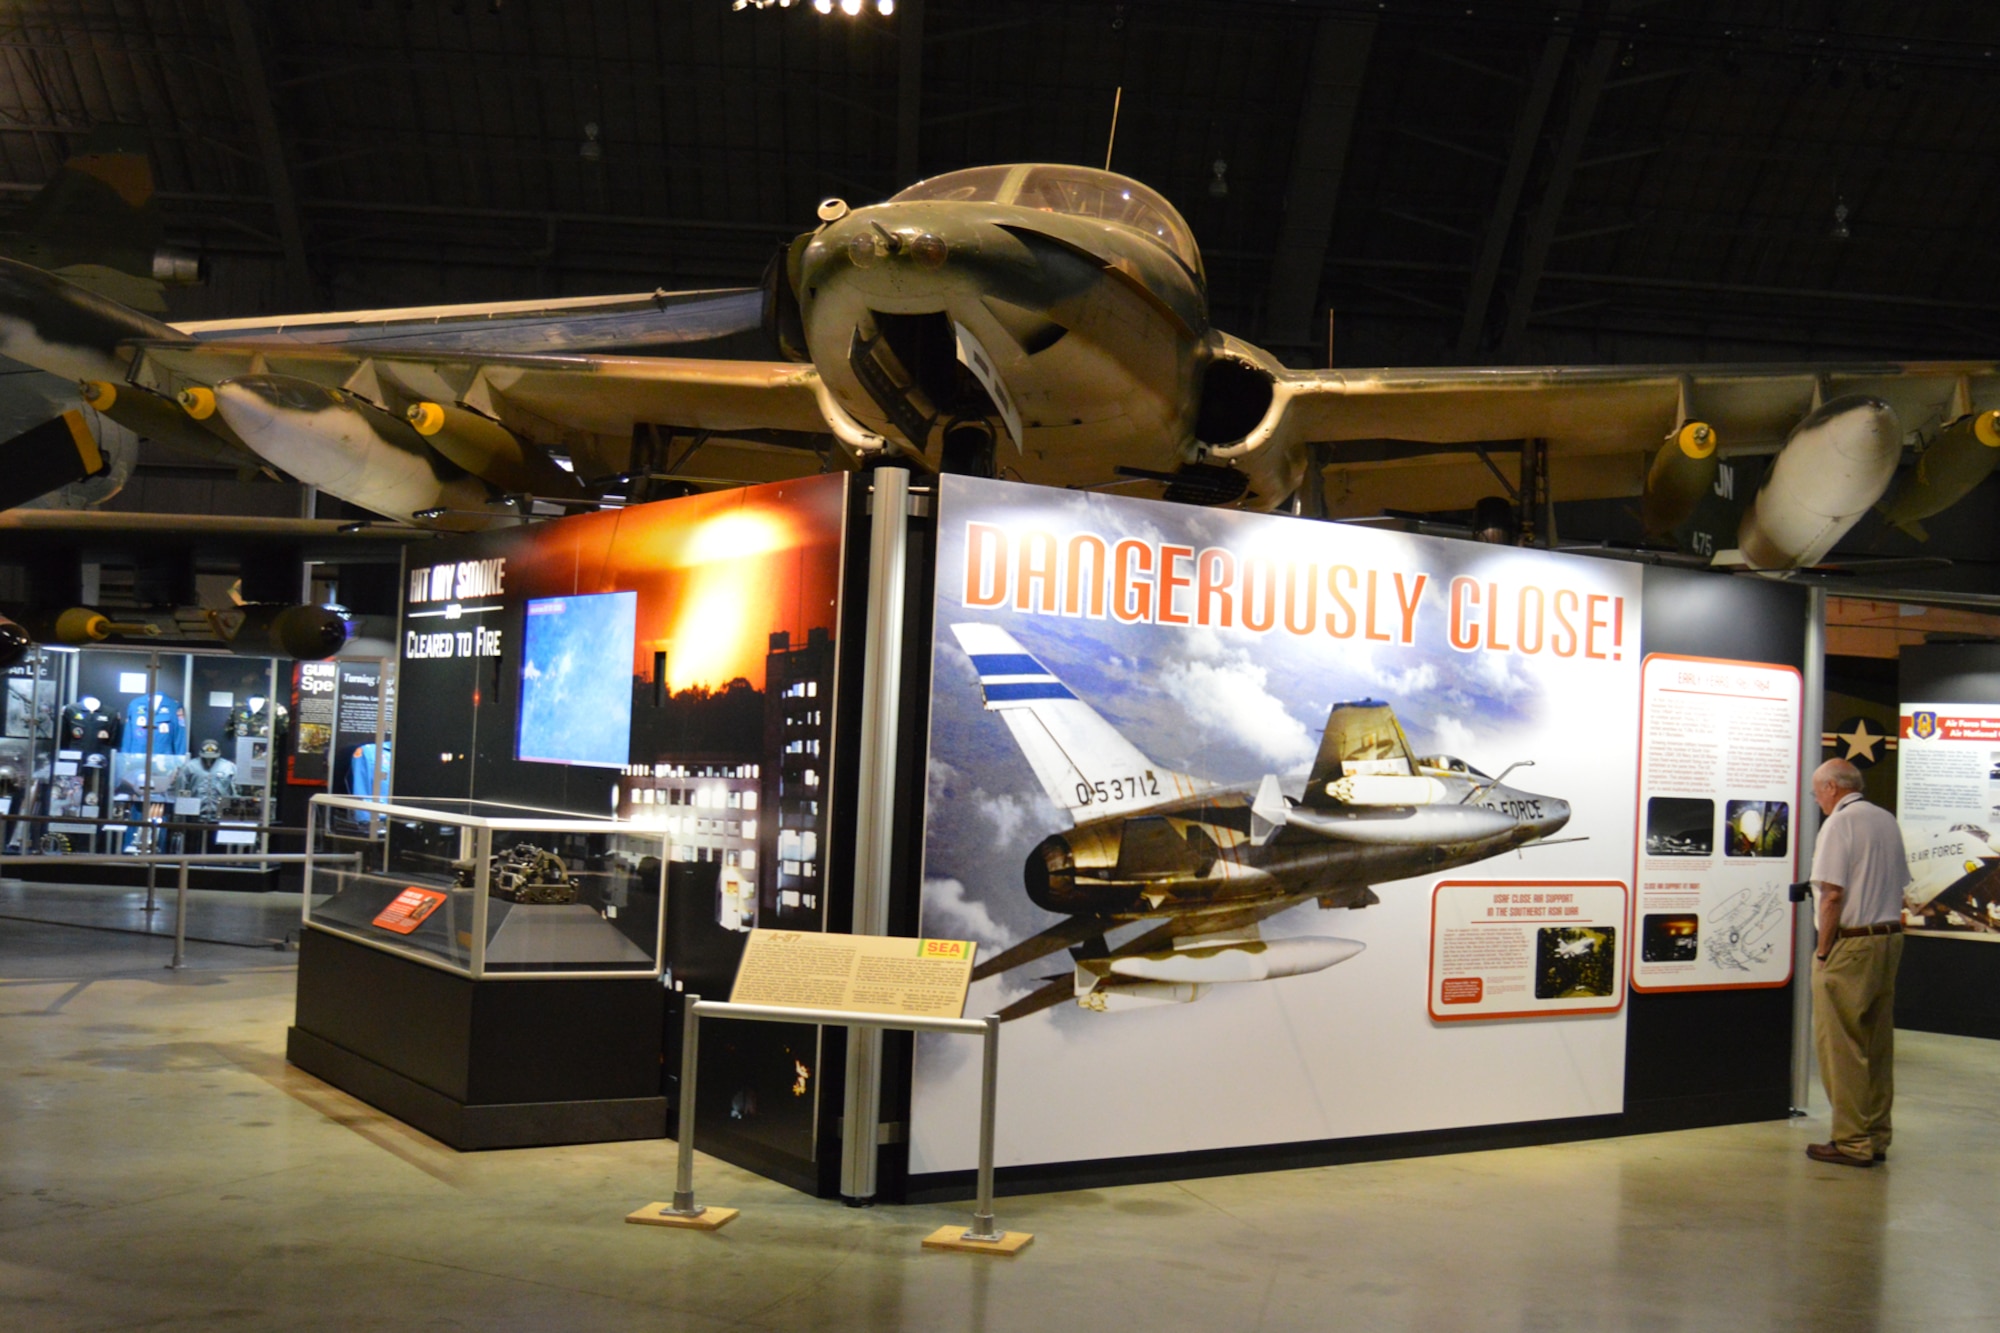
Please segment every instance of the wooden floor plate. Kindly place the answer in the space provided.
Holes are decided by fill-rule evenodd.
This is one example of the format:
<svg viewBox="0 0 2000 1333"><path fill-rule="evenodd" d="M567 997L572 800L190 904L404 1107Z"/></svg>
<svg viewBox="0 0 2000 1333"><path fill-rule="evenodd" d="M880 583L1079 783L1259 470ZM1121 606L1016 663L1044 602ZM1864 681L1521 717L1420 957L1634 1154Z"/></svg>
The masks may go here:
<svg viewBox="0 0 2000 1333"><path fill-rule="evenodd" d="M707 1205L699 1215L691 1217L674 1215L665 1211L672 1206L667 1203L653 1202L629 1214L624 1218L628 1223L657 1226L714 1231L739 1216L739 1209Z"/></svg>
<svg viewBox="0 0 2000 1333"><path fill-rule="evenodd" d="M969 1240L965 1238L966 1227L962 1224L940 1227L922 1241L923 1248L1012 1256L1026 1248L1034 1238L1032 1233L1004 1232L998 1241Z"/></svg>

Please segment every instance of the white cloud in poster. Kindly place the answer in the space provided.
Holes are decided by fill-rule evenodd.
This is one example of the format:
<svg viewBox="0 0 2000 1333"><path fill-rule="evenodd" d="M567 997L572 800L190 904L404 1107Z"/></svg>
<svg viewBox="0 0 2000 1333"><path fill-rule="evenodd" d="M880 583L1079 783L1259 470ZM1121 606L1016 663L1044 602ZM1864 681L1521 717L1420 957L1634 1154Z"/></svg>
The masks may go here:
<svg viewBox="0 0 2000 1333"><path fill-rule="evenodd" d="M1447 713L1439 713L1432 719L1431 731L1443 753L1462 756L1477 749L1478 739L1474 731L1461 720Z"/></svg>
<svg viewBox="0 0 2000 1333"><path fill-rule="evenodd" d="M1370 672L1374 683L1395 699L1426 693L1436 688L1438 681L1437 669L1429 662L1421 662L1399 671L1390 671L1377 667Z"/></svg>
<svg viewBox="0 0 2000 1333"><path fill-rule="evenodd" d="M1186 710L1188 722L1217 741L1238 743L1283 770L1308 764L1317 750L1317 740L1268 689L1269 673L1243 652L1218 652L1214 658L1172 662L1160 677L1162 688Z"/></svg>
<svg viewBox="0 0 2000 1333"><path fill-rule="evenodd" d="M962 882L956 879L926 879L923 888L924 932L932 938L969 938L979 944L981 955L989 955L1006 947L1008 940L1007 933L994 919L984 903L970 900Z"/></svg>

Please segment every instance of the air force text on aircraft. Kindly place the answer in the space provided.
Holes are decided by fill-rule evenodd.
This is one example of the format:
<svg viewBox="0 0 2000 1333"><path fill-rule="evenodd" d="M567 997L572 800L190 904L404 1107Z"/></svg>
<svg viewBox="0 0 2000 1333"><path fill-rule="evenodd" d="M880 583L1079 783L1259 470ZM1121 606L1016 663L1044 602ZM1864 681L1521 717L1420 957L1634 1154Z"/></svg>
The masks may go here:
<svg viewBox="0 0 2000 1333"><path fill-rule="evenodd" d="M1198 547L1135 537L1111 539L1087 532L1065 533L973 521L966 524L962 604L969 609L1007 607L1020 613L1272 633L1415 645L1428 589L1434 611L1442 605L1446 641L1455 649L1615 661L1624 658L1626 618L1625 597L1534 581L1483 579L1463 574L1444 581L1425 571L1241 554L1222 546Z"/></svg>

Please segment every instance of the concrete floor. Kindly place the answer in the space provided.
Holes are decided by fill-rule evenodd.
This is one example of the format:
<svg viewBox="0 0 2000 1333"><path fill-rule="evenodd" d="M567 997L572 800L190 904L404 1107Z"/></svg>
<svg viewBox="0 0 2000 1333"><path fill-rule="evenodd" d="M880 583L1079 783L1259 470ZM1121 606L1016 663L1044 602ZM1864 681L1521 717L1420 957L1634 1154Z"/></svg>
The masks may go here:
<svg viewBox="0 0 2000 1333"><path fill-rule="evenodd" d="M2000 1084L2000 1043L1909 1033L1900 1038L1898 1137L1891 1165L1867 1172L1808 1163L1802 1146L1826 1135L1825 1117L1620 1140L1001 1200L1000 1222L1038 1237L1018 1259L921 1252L921 1236L967 1215L958 1205L856 1210L812 1200L704 1156L697 1192L745 1214L714 1235L627 1226L624 1213L671 1191L673 1145L659 1142L460 1155L285 1064L281 1054L294 991L290 954L196 943L184 972L165 971L171 942L11 919L49 913L48 893L0 885L0 1328L963 1329L1993 1329L2000 1326L2000 1270L1990 1252L2000 1217L1993 1089ZM291 905L219 899L202 904L217 937L255 939ZM104 893L92 911L129 911L130 897Z"/></svg>

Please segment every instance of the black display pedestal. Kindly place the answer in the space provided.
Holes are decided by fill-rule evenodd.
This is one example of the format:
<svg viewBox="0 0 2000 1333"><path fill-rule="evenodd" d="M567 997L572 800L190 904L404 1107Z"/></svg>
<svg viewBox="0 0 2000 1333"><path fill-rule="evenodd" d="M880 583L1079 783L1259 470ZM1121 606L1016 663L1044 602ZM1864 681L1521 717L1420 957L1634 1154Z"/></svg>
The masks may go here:
<svg viewBox="0 0 2000 1333"><path fill-rule="evenodd" d="M660 1088L664 992L657 978L602 980L471 980L310 927L302 933L295 1024L288 1032L288 1061L457 1149L470 1150L664 1137L667 1105Z"/></svg>

